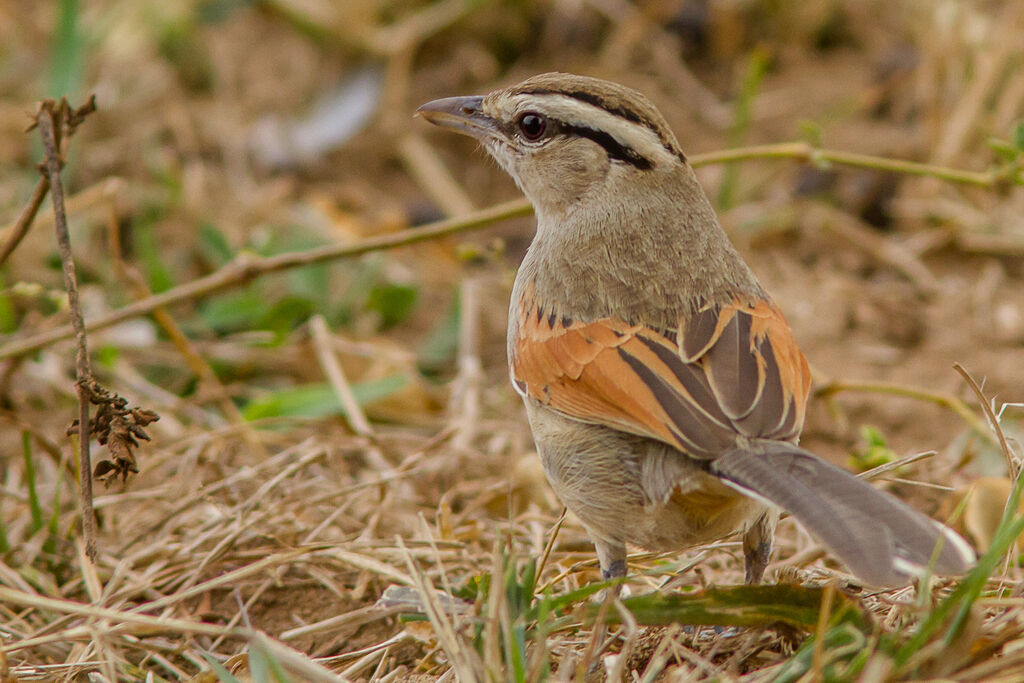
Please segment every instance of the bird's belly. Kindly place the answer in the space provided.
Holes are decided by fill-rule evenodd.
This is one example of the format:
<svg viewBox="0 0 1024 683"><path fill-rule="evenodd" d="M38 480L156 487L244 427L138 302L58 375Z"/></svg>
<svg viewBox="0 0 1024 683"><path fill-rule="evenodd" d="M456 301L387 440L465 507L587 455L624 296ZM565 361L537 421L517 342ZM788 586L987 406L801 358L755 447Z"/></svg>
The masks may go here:
<svg viewBox="0 0 1024 683"><path fill-rule="evenodd" d="M686 455L664 444L602 427L570 420L528 402L528 412L540 455L550 484L563 503L575 514L594 537L612 543L626 543L653 551L676 550L714 541L747 529L764 511L765 505L726 486Z"/></svg>
<svg viewBox="0 0 1024 683"><path fill-rule="evenodd" d="M759 502L728 489L723 493L716 489L723 486L714 481L711 486L694 488L684 493L678 489L665 503L654 503L646 507L643 514L646 519L640 531L626 542L654 551L675 550L716 541L737 532L744 531L763 513L765 506Z"/></svg>

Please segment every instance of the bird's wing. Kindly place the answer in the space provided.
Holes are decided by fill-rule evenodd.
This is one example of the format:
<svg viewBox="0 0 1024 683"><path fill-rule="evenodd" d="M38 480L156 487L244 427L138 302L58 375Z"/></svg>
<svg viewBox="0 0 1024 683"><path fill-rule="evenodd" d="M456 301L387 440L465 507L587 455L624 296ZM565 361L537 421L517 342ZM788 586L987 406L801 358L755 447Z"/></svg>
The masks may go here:
<svg viewBox="0 0 1024 683"><path fill-rule="evenodd" d="M675 331L660 331L610 318L585 323L548 313L528 297L520 307L517 335L513 343L510 374L517 391L570 418L660 440L697 457L712 458L734 446L737 435L784 440L794 439L801 429L810 382L809 367L779 309L769 301L735 301L725 306L703 306L682 320Z"/></svg>

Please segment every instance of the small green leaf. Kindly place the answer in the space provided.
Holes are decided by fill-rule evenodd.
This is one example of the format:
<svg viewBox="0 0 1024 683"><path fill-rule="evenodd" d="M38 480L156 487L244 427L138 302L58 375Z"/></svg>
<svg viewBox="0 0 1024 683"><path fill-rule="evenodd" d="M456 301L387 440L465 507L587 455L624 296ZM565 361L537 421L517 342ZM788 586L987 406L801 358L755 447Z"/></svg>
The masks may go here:
<svg viewBox="0 0 1024 683"><path fill-rule="evenodd" d="M121 350L118 346L108 344L100 347L95 353L97 363L106 368L112 368L121 355Z"/></svg>
<svg viewBox="0 0 1024 683"><path fill-rule="evenodd" d="M292 417L315 418L334 416L343 416L345 412L329 384L325 383L316 383L280 390L268 396L252 401L244 407L243 414L249 421L271 417ZM402 388L407 382L406 376L398 374L353 385L352 389L357 402L361 405L390 396Z"/></svg>
<svg viewBox="0 0 1024 683"><path fill-rule="evenodd" d="M851 455L849 461L850 467L856 471L865 471L885 464L897 459L896 453L887 446L885 439L880 430L874 426L864 425L861 429L861 438L865 445L863 449L855 450Z"/></svg>
<svg viewBox="0 0 1024 683"><path fill-rule="evenodd" d="M307 299L294 296L288 296L275 303L259 317L255 324L257 328L273 331L279 336L283 336L303 323L317 310L314 302Z"/></svg>
<svg viewBox="0 0 1024 683"><path fill-rule="evenodd" d="M690 595L653 593L627 598L623 602L641 625L658 625L681 623L695 625L748 627L767 626L781 623L795 628L808 630L817 626L824 589L781 584L777 585L751 585L710 588L698 593ZM833 618L840 616L866 628L866 622L851 600L837 593L833 598ZM591 617L595 616L601 605L591 605L588 610ZM609 619L614 621L618 617L609 613Z"/></svg>
<svg viewBox="0 0 1024 683"><path fill-rule="evenodd" d="M216 267L223 266L234 258L235 251L231 246L223 232L211 223L205 222L199 227L198 246L201 255L207 262Z"/></svg>
<svg viewBox="0 0 1024 683"><path fill-rule="evenodd" d="M199 307L199 314L205 325L218 332L223 333L256 327L256 321L260 320L267 312L267 301L259 292L256 287L250 287L243 290L215 297L202 302Z"/></svg>
<svg viewBox="0 0 1024 683"><path fill-rule="evenodd" d="M337 304L336 318L343 323L351 320L357 312L361 310L374 287L383 279L383 262L379 255L374 255L360 261L356 264L351 264L347 270L348 282Z"/></svg>
<svg viewBox="0 0 1024 683"><path fill-rule="evenodd" d="M50 82L50 96L57 98L66 96L72 101L76 100L81 86L83 69L85 61L85 44L79 22L80 15L79 0L58 0L56 27L53 33Z"/></svg>
<svg viewBox="0 0 1024 683"><path fill-rule="evenodd" d="M997 138L989 138L986 142L987 146L995 152L1005 162L1012 162L1020 153L1020 149L1004 140Z"/></svg>
<svg viewBox="0 0 1024 683"><path fill-rule="evenodd" d="M452 364L457 355L461 323L460 305L461 298L456 295L452 304L444 316L439 319L419 347L417 359L417 366L420 372L429 376L436 376Z"/></svg>
<svg viewBox="0 0 1024 683"><path fill-rule="evenodd" d="M821 124L812 120L806 119L799 122L800 137L811 145L816 148L821 147L823 143L823 133Z"/></svg>
<svg viewBox="0 0 1024 683"><path fill-rule="evenodd" d="M416 287L406 285L390 284L379 284L371 289L367 301L367 309L381 314L381 328L391 327L405 319L412 311L418 297L418 291Z"/></svg>
<svg viewBox="0 0 1024 683"><path fill-rule="evenodd" d="M198 5L196 9L196 18L200 23L209 24L213 24L222 22L228 19L237 12L244 9L250 9L257 4L258 0L206 0Z"/></svg>
<svg viewBox="0 0 1024 683"><path fill-rule="evenodd" d="M199 93L208 92L213 86L215 74L211 55L205 43L199 36L193 23L188 20L166 22L163 26L158 39L158 47L160 54L175 70L182 85L188 90Z"/></svg>
<svg viewBox="0 0 1024 683"><path fill-rule="evenodd" d="M174 285L174 280L169 269L163 259L164 251L158 243L155 234L154 216L153 220L140 220L132 233L135 247L143 263L149 286L154 293L160 293L169 289Z"/></svg>
<svg viewBox="0 0 1024 683"><path fill-rule="evenodd" d="M18 326L18 315L12 298L8 290L0 291L0 333L8 334L17 330ZM0 277L0 286L4 282Z"/></svg>

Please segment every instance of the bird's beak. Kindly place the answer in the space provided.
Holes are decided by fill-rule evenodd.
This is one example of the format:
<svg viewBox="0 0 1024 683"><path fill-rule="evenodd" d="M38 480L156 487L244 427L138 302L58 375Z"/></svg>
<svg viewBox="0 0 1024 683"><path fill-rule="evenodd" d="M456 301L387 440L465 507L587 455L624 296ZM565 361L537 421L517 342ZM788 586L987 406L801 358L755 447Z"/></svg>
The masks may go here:
<svg viewBox="0 0 1024 683"><path fill-rule="evenodd" d="M416 115L421 116L429 122L442 127L449 128L457 132L480 139L494 136L499 133L498 127L495 120L485 114L482 109L483 96L462 96L439 99L429 102L419 107L416 111Z"/></svg>

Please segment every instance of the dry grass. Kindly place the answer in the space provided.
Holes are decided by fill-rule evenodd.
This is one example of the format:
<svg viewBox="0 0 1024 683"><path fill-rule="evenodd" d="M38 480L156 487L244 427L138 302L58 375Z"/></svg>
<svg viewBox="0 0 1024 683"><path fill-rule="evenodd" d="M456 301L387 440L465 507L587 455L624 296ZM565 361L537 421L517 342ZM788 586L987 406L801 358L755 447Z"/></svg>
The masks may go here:
<svg viewBox="0 0 1024 683"><path fill-rule="evenodd" d="M162 415L138 456L140 474L97 491L98 559L85 557L73 443L64 434L76 411L73 354L48 204L2 270L0 342L0 680L392 681L612 680L1020 680L1024 675L1024 573L1002 557L1022 523L1010 514L996 530L1019 449L1020 407L999 411L1006 450L953 362L964 365L998 407L1020 401L1024 375L1024 193L1021 189L1024 83L1021 4L840 2L646 3L642 12L615 0L499 6L457 0L348 2L112 0L106 3L9 3L0 9L0 222L14 225L39 178L27 112L54 87L78 103L95 90L100 108L77 132L65 176L72 241L96 377L115 392ZM417 104L435 97L478 91L553 67L613 78L645 90L665 112L738 246L780 302L815 369L817 385L803 446L861 470L926 450L936 454L877 476L916 506L959 524L991 552L971 577L876 593L856 585L790 520L781 524L772 588L742 590L742 555L734 538L681 554L633 556L626 603L603 603L593 552L577 520L566 518L545 483L504 365L504 312L514 268L529 237L529 219L496 220L523 210L514 187L466 141L435 137L408 117ZM958 506L966 486L983 474L982 494ZM303 135L324 121L331 134L308 145ZM463 234L468 215L483 223Z"/></svg>

